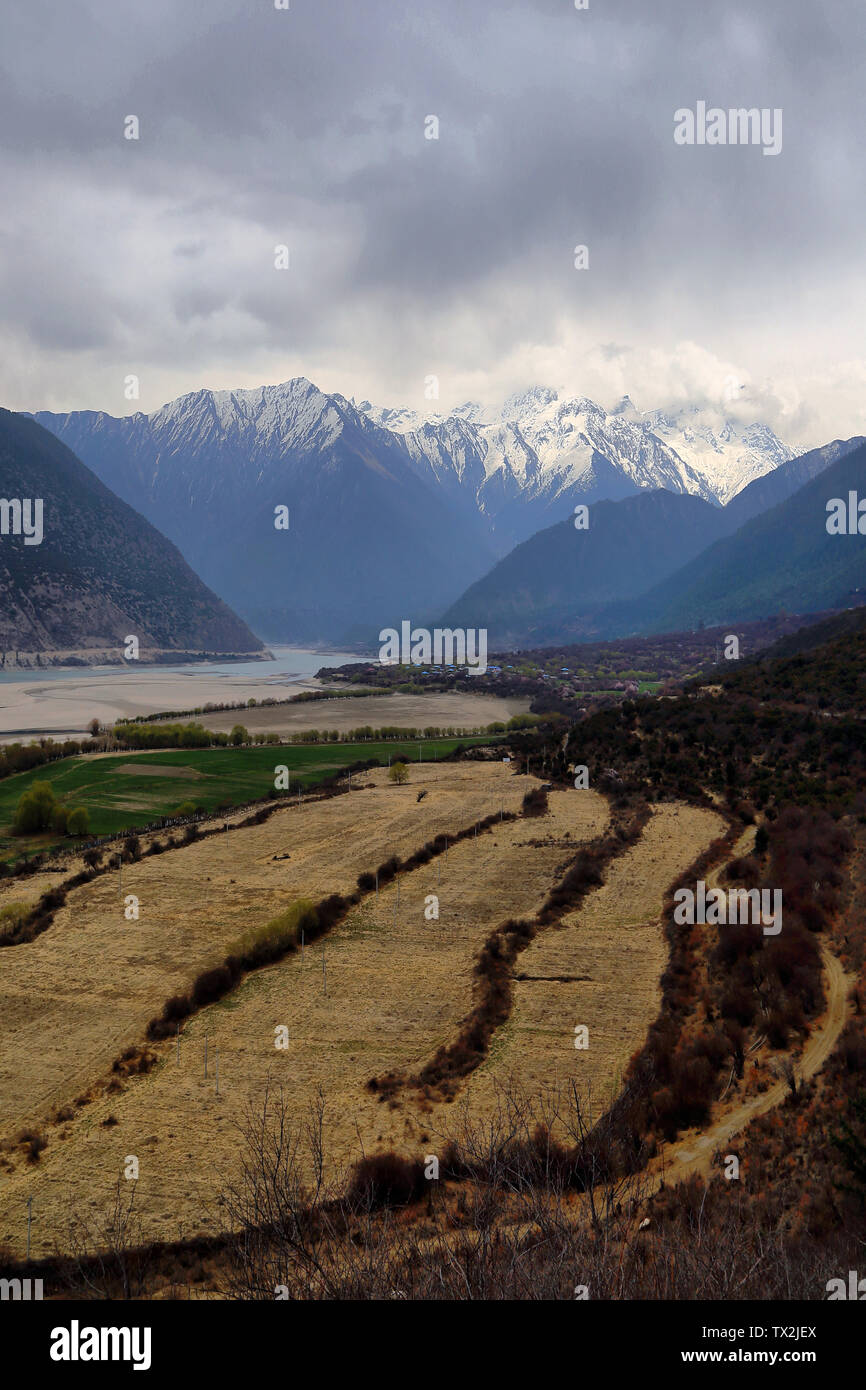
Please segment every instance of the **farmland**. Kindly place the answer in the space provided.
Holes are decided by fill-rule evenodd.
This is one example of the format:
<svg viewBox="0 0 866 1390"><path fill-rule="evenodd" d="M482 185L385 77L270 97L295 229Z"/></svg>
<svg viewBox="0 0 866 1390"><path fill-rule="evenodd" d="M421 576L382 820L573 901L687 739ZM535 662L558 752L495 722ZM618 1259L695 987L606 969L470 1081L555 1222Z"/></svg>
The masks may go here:
<svg viewBox="0 0 866 1390"><path fill-rule="evenodd" d="M414 1154L440 1142L449 1122L449 1105L408 1090L394 1104L382 1104L367 1083L383 1071L418 1068L456 1032L473 999L472 963L489 930L511 914L534 915L578 847L604 832L610 816L606 799L595 792L554 791L542 820L508 820L450 846L445 855L368 894L318 946L250 974L225 998L197 1011L174 1037L153 1045L156 1065L122 1085L110 1079L112 1059L145 1037L147 1021L201 970L219 960L242 931L266 921L292 900L352 890L358 875L392 853L402 858L439 833L449 834L498 809L515 812L535 780L495 763L420 764L405 787L390 786L384 768L363 777L374 786L327 801L282 807L263 825L239 829L130 865L123 884L141 900L140 921L125 921L115 873L73 890L50 928L35 940L4 953L0 1046L7 1176L0 1200L0 1241L18 1248L22 1203L34 1196L34 1249L46 1253L63 1239L64 1213L72 1209L96 1221L107 1209L126 1155L140 1158L137 1207L147 1238L219 1230L218 1185L232 1174L244 1108L259 1102L267 1084L277 1080L298 1119L323 1095L333 1170L347 1167L362 1145ZM651 819L645 838L619 862L597 922L590 905L563 929L544 933L520 965L528 977L571 971L575 981L522 983L514 1018L463 1092L478 1117L489 1113L496 1085L511 1080L534 1087L546 1076L574 1077L608 1095L654 1014L663 946L658 914L665 886L716 833L718 818L708 812L664 807ZM13 1141L23 1125L45 1135L48 1144L37 1163L28 1163ZM585 1057L572 1047L573 1025L589 1019L598 1042ZM206 1037L212 1065L219 1051L221 1091L203 1070ZM287 1028L288 1048L278 1051L273 1038L278 1025ZM424 916L430 893L438 898L439 918Z"/></svg>
<svg viewBox="0 0 866 1390"><path fill-rule="evenodd" d="M58 800L66 807L83 806L89 811L91 834L102 836L145 825L172 814L180 804L191 801L209 813L228 804L240 805L273 792L275 765L289 768L291 788L312 786L357 761L420 760L439 760L461 745L490 741L489 736L329 745L298 745L126 753L70 757L0 781L0 857L10 859L60 842L51 834L25 840L10 834L17 801L34 781L49 782Z"/></svg>

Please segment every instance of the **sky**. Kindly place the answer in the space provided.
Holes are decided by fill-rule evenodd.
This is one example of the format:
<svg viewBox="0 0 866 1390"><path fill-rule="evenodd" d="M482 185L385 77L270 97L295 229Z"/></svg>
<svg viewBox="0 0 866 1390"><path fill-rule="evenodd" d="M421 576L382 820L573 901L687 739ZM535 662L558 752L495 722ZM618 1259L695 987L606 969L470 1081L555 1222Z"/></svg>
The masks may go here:
<svg viewBox="0 0 866 1390"><path fill-rule="evenodd" d="M0 404L15 409L149 411L187 391L255 386L301 376L356 400L440 412L471 398L488 405L537 382L611 406L627 392L642 410L694 404L746 422L759 419L802 448L866 431L866 182L861 147L866 121L864 0L734 0L718 6L692 0L551 0L291 0L279 10L273 0L0 0ZM677 144L675 112L708 107L781 110L782 148L770 156L757 144ZM575 267L575 247L586 246L586 268Z"/></svg>

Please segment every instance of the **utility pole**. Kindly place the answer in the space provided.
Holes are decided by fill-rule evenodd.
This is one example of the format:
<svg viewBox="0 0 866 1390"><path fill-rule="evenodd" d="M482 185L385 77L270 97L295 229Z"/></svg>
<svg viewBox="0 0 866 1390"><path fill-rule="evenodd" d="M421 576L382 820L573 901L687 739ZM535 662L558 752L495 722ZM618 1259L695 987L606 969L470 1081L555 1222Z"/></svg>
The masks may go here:
<svg viewBox="0 0 866 1390"><path fill-rule="evenodd" d="M179 1024L178 1022L176 1029L176 1062L179 1066L180 1056L180 1045Z"/></svg>
<svg viewBox="0 0 866 1390"><path fill-rule="evenodd" d="M27 1200L27 1211L28 1209L27 1224L26 1258L28 1262L30 1258L31 1244L32 1206L33 1199L31 1195Z"/></svg>

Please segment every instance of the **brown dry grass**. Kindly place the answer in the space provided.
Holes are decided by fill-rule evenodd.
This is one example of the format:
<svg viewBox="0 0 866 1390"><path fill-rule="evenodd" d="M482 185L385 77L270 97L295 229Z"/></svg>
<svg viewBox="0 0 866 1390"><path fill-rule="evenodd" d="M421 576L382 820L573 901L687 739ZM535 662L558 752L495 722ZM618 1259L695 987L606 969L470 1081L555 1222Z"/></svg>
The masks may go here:
<svg viewBox="0 0 866 1390"><path fill-rule="evenodd" d="M120 915L116 875L75 891L49 931L28 945L5 952L0 1014L0 1093L9 1131L90 1089L94 1100L62 1124L46 1127L49 1143L36 1167L17 1161L0 1189L0 1241L18 1252L24 1229L20 1216L28 1196L34 1196L33 1253L46 1254L62 1241L68 1214L103 1211L128 1154L140 1159L138 1203L146 1236L169 1238L222 1228L215 1195L237 1161L242 1108L259 1100L267 1080L280 1083L295 1114L302 1114L320 1086L325 1095L328 1156L341 1165L378 1146L433 1153L451 1111L410 1094L393 1108L365 1089L368 1078L392 1069L417 1069L456 1031L472 1000L472 957L490 930L507 917L533 915L564 868L568 849L605 830L607 803L593 793L555 792L544 819L505 823L401 879L399 912L396 883L362 903L326 940L327 996L323 987L320 947L251 975L229 997L194 1016L184 1027L178 1066L173 1042L156 1045L160 1064L113 1095L94 1085L126 1042L141 1040L147 1019L247 926L265 921L293 898L353 889L358 872L505 805L515 811L533 779L515 776L500 764L444 764L415 769L406 788L389 787L384 769L365 776L376 788L277 814L263 826L233 832L124 869L124 889L142 897L141 921L130 925ZM577 1059L591 1059L599 1085L609 1087L654 1013L663 949L657 917L665 887L718 830L713 813L659 807L641 842L610 867L607 884L559 929L549 929L519 958L518 973L587 973L591 986L517 984L517 1011L496 1039L490 1061L463 1088L473 1109L484 1111L494 1080L507 1073L530 1085L573 1074ZM571 1034L575 1022L588 1022L596 1051L576 1053ZM424 920L425 897L439 894L440 921ZM288 1026L289 1050L274 1048L274 1029ZM204 1036L208 1037L211 1076L203 1078ZM219 1048L221 1095L215 1095L214 1064Z"/></svg>
<svg viewBox="0 0 866 1390"><path fill-rule="evenodd" d="M485 694L433 693L426 695L395 694L388 696L337 698L212 713L196 717L196 721L213 730L228 732L239 722L252 733L269 732L292 734L310 729L346 731L368 725L376 729L384 725L409 728L430 726L463 729L483 728L494 721L506 721L515 715L529 712L529 698L505 697Z"/></svg>
<svg viewBox="0 0 866 1390"><path fill-rule="evenodd" d="M564 831L575 841L598 834L608 819L603 797L557 795L554 814L543 822L506 822L400 880L401 907L395 921L396 884L367 901L326 940L328 995L323 994L320 949L250 976L228 999L198 1014L184 1028L179 1068L172 1043L161 1046L164 1065L118 1094L97 1099L67 1126L68 1140L55 1125L37 1175L18 1168L3 1192L0 1240L16 1238L10 1212L33 1191L42 1213L40 1240L60 1232L67 1204L99 1204L129 1152L142 1159L141 1204L156 1234L176 1235L179 1220L206 1229L218 1228L218 1213L204 1213L215 1165L230 1166L243 1101L258 1094L269 1073L282 1080L300 1110L320 1083L328 1095L334 1157L345 1161L357 1155L357 1124L367 1144L404 1141L407 1122L366 1093L363 1083L377 1071L420 1060L457 1026L470 1001L472 956L493 924L513 910L531 912L539 906L565 859ZM373 774L378 788L275 816L266 824L147 861L124 874L142 894L142 921L121 928L117 919L116 877L77 890L49 933L16 950L17 991L5 982L7 1039L13 1051L3 1089L13 1100L15 1118L68 1100L103 1071L125 1043L141 1037L144 1021L221 946L252 920L263 921L291 897L351 888L358 873L394 852L402 856L436 833L464 825L496 808L517 809L531 779L513 776L499 764L425 765L402 790L383 785L385 772ZM424 921L424 895L439 890L441 921ZM274 1048L274 1026L289 1027L289 1051ZM547 847L529 846L542 824L556 839ZM204 1033L210 1036L211 1078L202 1078ZM214 1095L213 1063L219 1046L223 1095ZM159 904L144 940L145 901ZM293 859L272 864L271 855L287 848ZM100 1124L110 1110L120 1122L106 1131ZM27 993L42 986L37 1008ZM417 803L422 778L429 795Z"/></svg>
<svg viewBox="0 0 866 1390"><path fill-rule="evenodd" d="M6 950L0 981L0 1135L12 1124L36 1119L106 1068L123 1047L139 1039L149 1018L211 962L222 959L230 942L251 926L266 922L296 897L353 891L357 875L393 852L402 857L436 834L460 827L495 810L502 799L507 809L517 810L528 781L505 773L501 764L420 765L403 789L388 785L384 770L369 774L377 789L277 811L263 826L240 829L124 868L122 900L116 872L72 891L50 929L30 944ZM130 892L140 898L140 921L126 922L122 902ZM430 789L422 802L416 802L420 786Z"/></svg>
<svg viewBox="0 0 866 1390"><path fill-rule="evenodd" d="M558 925L543 930L518 958L513 1015L496 1039L490 1057L466 1087L466 1099L474 1114L491 1113L496 1090L514 1078L530 1095L575 1079L582 1091L591 1096L596 1113L614 1098L628 1059L643 1040L658 1011L661 997L659 982L668 957L660 919L661 900L668 885L683 872L708 842L725 830L725 821L715 813L686 805L663 804L656 807L638 842L608 866L604 885ZM575 1049L575 1026L588 1027L588 1048Z"/></svg>

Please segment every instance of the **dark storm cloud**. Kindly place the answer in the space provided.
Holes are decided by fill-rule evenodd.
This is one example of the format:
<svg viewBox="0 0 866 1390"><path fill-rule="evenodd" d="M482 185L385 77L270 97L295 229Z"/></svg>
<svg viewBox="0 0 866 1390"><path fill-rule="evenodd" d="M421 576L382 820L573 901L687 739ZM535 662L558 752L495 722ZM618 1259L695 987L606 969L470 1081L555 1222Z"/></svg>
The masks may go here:
<svg viewBox="0 0 866 1390"><path fill-rule="evenodd" d="M863 12L860 0L818 6L795 0L705 6L686 0L654 4L592 0L587 12L564 0L517 4L451 0L402 5L391 0L293 0L287 12L264 0L214 0L206 4L98 0L66 6L5 4L0 109L4 162L2 345L22 365L10 384L9 404L118 405L105 395L133 358L160 397L200 383L236 384L258 370L273 380L286 368L331 373L344 390L394 392L436 370L455 384L488 376L491 386L545 358L579 376L579 354L594 351L596 363L658 360L640 379L663 396L681 342L697 345L691 361L739 362L756 378L784 378L788 393L809 394L813 411L832 389L830 351L845 359L852 392L862 378L856 324L863 302L861 173ZM673 111L702 101L722 107L783 108L783 151L776 159L755 148L682 148L673 143ZM576 273L571 256L577 242L590 246L590 272ZM273 270L274 245L290 245L291 271ZM140 118L141 140L123 140L124 117ZM780 410L801 405L773 386L767 394ZM439 140L424 139L424 121L439 119ZM616 360L602 344L623 343Z"/></svg>

